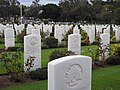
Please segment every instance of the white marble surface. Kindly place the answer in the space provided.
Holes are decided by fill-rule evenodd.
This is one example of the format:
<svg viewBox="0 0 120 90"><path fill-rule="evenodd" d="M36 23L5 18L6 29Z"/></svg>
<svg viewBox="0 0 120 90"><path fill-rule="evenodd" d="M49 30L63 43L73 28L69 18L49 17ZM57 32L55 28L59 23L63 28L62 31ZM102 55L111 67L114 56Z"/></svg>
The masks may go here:
<svg viewBox="0 0 120 90"><path fill-rule="evenodd" d="M92 63L92 59L90 57L86 56L79 55L75 55L73 56L69 56L57 59L52 61L48 63L48 90L91 90L91 79Z"/></svg>
<svg viewBox="0 0 120 90"><path fill-rule="evenodd" d="M25 62L26 63L28 58L33 57L34 59L33 64L32 62L33 66L30 70L34 70L38 68L41 68L41 36L39 35L31 34L33 35L28 35L24 37L24 70L25 72L28 67L25 66Z"/></svg>

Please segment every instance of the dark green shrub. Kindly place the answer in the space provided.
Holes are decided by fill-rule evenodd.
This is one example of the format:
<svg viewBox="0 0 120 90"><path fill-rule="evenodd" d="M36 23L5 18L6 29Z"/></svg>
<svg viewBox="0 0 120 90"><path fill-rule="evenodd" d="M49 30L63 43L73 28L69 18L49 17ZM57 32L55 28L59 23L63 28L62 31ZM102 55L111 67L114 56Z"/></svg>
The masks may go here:
<svg viewBox="0 0 120 90"><path fill-rule="evenodd" d="M23 47L19 48L21 47L8 47L6 51L12 51L23 50Z"/></svg>
<svg viewBox="0 0 120 90"><path fill-rule="evenodd" d="M26 27L22 32L17 35L17 41L19 44L20 42L22 46L24 42L24 36L26 36Z"/></svg>
<svg viewBox="0 0 120 90"><path fill-rule="evenodd" d="M114 45L112 52L112 55L115 56L119 56L120 58L120 45L116 45L118 44Z"/></svg>
<svg viewBox="0 0 120 90"><path fill-rule="evenodd" d="M95 41L91 44L94 45L98 45L100 43L97 41Z"/></svg>
<svg viewBox="0 0 120 90"><path fill-rule="evenodd" d="M87 33L85 31L81 30L82 31L81 34L81 40L85 40L86 38L87 37L88 37Z"/></svg>
<svg viewBox="0 0 120 90"><path fill-rule="evenodd" d="M45 45L46 45L50 48L54 48L58 47L58 39L57 39L53 37L49 37L47 38L43 41L44 46Z"/></svg>
<svg viewBox="0 0 120 90"><path fill-rule="evenodd" d="M49 23L48 19L43 19L42 22L43 20L44 24L48 24Z"/></svg>
<svg viewBox="0 0 120 90"><path fill-rule="evenodd" d="M34 71L32 71L28 74L30 74L30 78L34 80L46 80L47 78L47 68L39 69L41 68L37 69Z"/></svg>
<svg viewBox="0 0 120 90"><path fill-rule="evenodd" d="M41 41L41 49L47 49L50 48L46 45L44 45Z"/></svg>
<svg viewBox="0 0 120 90"><path fill-rule="evenodd" d="M47 35L48 34L43 31L40 31L41 39L42 43L43 42L45 38Z"/></svg>
<svg viewBox="0 0 120 90"><path fill-rule="evenodd" d="M87 44L83 41L81 41L81 46L87 46L89 44Z"/></svg>
<svg viewBox="0 0 120 90"><path fill-rule="evenodd" d="M112 42L116 42L116 37L114 36L109 40Z"/></svg>
<svg viewBox="0 0 120 90"><path fill-rule="evenodd" d="M21 51L17 51L15 52L11 52L7 53L9 52L5 53L0 53L2 54L0 59L1 63L1 64L5 69L8 75L9 73L10 77L10 81L11 80L15 82L26 82L24 81L28 78L29 74L28 73L31 67L32 67L32 62L35 60L31 57L30 57L26 60L29 61L25 63L25 66L27 66L26 71L27 72L23 72L23 67L24 67L21 61L22 59L22 52Z"/></svg>
<svg viewBox="0 0 120 90"><path fill-rule="evenodd" d="M4 43L4 33L0 33L0 44Z"/></svg>
<svg viewBox="0 0 120 90"><path fill-rule="evenodd" d="M22 81L21 78L22 80L21 75L22 74L21 71L23 70L23 66L21 62L21 55L22 57L21 52L13 52L11 53L4 53L3 52L1 61L3 66L4 68L5 66L6 72L10 75L10 79L11 79L15 81Z"/></svg>
<svg viewBox="0 0 120 90"><path fill-rule="evenodd" d="M120 65L120 57L116 56L118 57L114 56L112 56L106 59L106 64L111 65Z"/></svg>
<svg viewBox="0 0 120 90"><path fill-rule="evenodd" d="M57 50L54 51L53 50L49 57L49 61L56 60L54 59L60 58L66 56L75 55L75 53L71 51L67 51L65 50L63 51Z"/></svg>
<svg viewBox="0 0 120 90"><path fill-rule="evenodd" d="M62 41L62 42L58 44L58 47L67 47L67 42Z"/></svg>

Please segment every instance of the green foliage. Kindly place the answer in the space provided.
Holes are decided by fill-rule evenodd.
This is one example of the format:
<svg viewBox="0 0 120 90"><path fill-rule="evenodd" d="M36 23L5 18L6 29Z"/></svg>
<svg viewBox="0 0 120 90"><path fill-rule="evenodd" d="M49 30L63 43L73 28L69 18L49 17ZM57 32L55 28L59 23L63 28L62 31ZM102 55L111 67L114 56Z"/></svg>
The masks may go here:
<svg viewBox="0 0 120 90"><path fill-rule="evenodd" d="M31 71L30 74L30 78L34 80L46 80L47 78L47 69L45 68L41 69L36 69L35 71Z"/></svg>
<svg viewBox="0 0 120 90"><path fill-rule="evenodd" d="M4 43L4 33L0 33L0 44Z"/></svg>
<svg viewBox="0 0 120 90"><path fill-rule="evenodd" d="M24 37L26 34L26 28L24 28L24 30L20 33L17 35L17 42L21 43L22 46L24 42Z"/></svg>
<svg viewBox="0 0 120 90"><path fill-rule="evenodd" d="M21 47L8 47L6 51L12 51L23 50L23 47L19 48Z"/></svg>
<svg viewBox="0 0 120 90"><path fill-rule="evenodd" d="M47 35L48 34L43 31L40 31L41 39L42 43L43 42L45 38Z"/></svg>
<svg viewBox="0 0 120 90"><path fill-rule="evenodd" d="M57 39L53 37L48 37L47 39L46 37L43 43L43 44L48 46L50 48L54 48L58 47L58 39Z"/></svg>
<svg viewBox="0 0 120 90"><path fill-rule="evenodd" d="M109 45L110 46L109 44L105 45L104 46L102 42L101 44L101 37L100 39L99 34L97 38L97 42L96 45L97 43L97 48L94 50L90 48L88 48L88 52L92 53L91 54L92 59L94 60L98 60L100 66L104 66L105 65L106 57L107 57L106 54L107 52L109 54L110 49Z"/></svg>
<svg viewBox="0 0 120 90"><path fill-rule="evenodd" d="M23 68L24 66L22 62L21 63L22 57L22 52L20 51L15 51L17 52L3 53L2 52L1 56L0 60L2 64L2 65L6 70L6 72L10 75L10 79L13 81L18 82L25 82L26 78L27 79L29 75L28 71L29 71L31 67L33 67L32 61L33 62L34 61L34 57L31 57L27 59L27 62L25 62L25 66L27 67L26 70L26 72L23 72Z"/></svg>
<svg viewBox="0 0 120 90"><path fill-rule="evenodd" d="M66 32L66 34L62 36L64 36L63 41L66 41L67 43L68 39L68 35L73 34L73 28L71 28Z"/></svg>
<svg viewBox="0 0 120 90"><path fill-rule="evenodd" d="M114 45L114 46L112 50L112 55L115 56L119 56L120 58L120 45Z"/></svg>
<svg viewBox="0 0 120 90"><path fill-rule="evenodd" d="M58 44L59 49L61 47L67 47L67 43L64 41L62 41L62 42Z"/></svg>
<svg viewBox="0 0 120 90"><path fill-rule="evenodd" d="M88 36L86 32L82 30L81 33L81 40L85 40L87 38L85 37L89 37Z"/></svg>
<svg viewBox="0 0 120 90"><path fill-rule="evenodd" d="M4 66L7 72L11 77L10 78L15 81L18 82L22 82L23 80L23 75L22 77L23 73L24 72L20 72L23 70L23 66L21 62L21 52L14 52L10 53L4 53L3 52L1 61L3 66L3 68Z"/></svg>
<svg viewBox="0 0 120 90"><path fill-rule="evenodd" d="M49 61L56 60L54 59L60 58L66 56L75 55L74 52L70 51L65 51L67 50L64 51L56 50L52 52L49 57Z"/></svg>
<svg viewBox="0 0 120 90"><path fill-rule="evenodd" d="M55 4L47 4L42 7L43 13L42 11L41 17L45 19L51 19L55 21L59 19L60 19L61 12L61 8Z"/></svg>
<svg viewBox="0 0 120 90"><path fill-rule="evenodd" d="M112 56L106 59L106 64L111 65L120 65L120 57L116 56Z"/></svg>
<svg viewBox="0 0 120 90"><path fill-rule="evenodd" d="M97 49L88 48L88 52L92 54L89 56L91 56L93 61L98 61L99 59L99 55L96 50L99 50Z"/></svg>
<svg viewBox="0 0 120 90"><path fill-rule="evenodd" d="M116 42L116 37L114 36L109 40L112 42Z"/></svg>
<svg viewBox="0 0 120 90"><path fill-rule="evenodd" d="M97 53L99 56L100 57L101 57L100 61L103 62L104 65L106 60L106 54L105 56L106 51L108 54L110 49L109 47L110 45L109 44L105 45L104 46L102 42L101 44L101 38L99 36L99 34L97 40L98 40L98 44L97 47L98 45Z"/></svg>
<svg viewBox="0 0 120 90"><path fill-rule="evenodd" d="M44 24L48 24L49 23L47 19L44 19L42 20Z"/></svg>
<svg viewBox="0 0 120 90"><path fill-rule="evenodd" d="M28 55L30 56L28 57L26 63L25 61L25 65L26 69L25 67L26 72L30 70L32 66L33 67L34 66L33 62L36 57Z"/></svg>

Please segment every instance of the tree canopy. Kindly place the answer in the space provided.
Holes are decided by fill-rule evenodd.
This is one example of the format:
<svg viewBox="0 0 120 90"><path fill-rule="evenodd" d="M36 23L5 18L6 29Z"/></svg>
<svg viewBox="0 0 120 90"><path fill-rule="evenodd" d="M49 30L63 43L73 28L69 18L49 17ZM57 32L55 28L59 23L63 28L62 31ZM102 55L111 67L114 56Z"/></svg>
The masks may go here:
<svg viewBox="0 0 120 90"><path fill-rule="evenodd" d="M89 3L88 0L60 0L59 4L58 5L54 4L49 4L43 5L39 4L40 2L40 0L33 0L32 4L29 6L23 6L23 16L26 17L34 17L35 19L39 18L40 19L50 19L54 21L70 21L79 22L96 23L100 23L104 24L107 23L116 24L120 24L120 0L109 0L105 1L101 0L89 0ZM19 8L20 3L16 0L0 0L0 17L5 18L13 17L17 15L20 16L20 6Z"/></svg>

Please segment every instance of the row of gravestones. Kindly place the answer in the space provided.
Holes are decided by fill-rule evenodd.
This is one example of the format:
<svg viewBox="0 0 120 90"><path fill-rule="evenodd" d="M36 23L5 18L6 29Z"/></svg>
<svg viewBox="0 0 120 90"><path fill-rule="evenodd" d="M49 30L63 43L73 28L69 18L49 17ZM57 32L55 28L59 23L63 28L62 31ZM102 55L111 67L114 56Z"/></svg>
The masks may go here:
<svg viewBox="0 0 120 90"><path fill-rule="evenodd" d="M8 47L15 46L14 37L14 31L11 27L7 27L4 31L5 32L4 36L5 34L5 47ZM88 28L83 28L82 26L83 30L87 30L85 31L87 32L89 37L90 43L94 42L95 38L95 31L94 26L89 26L89 29L88 26L83 26ZM63 38L63 32L65 35L65 31L64 32L61 30L64 30L63 28L61 29L62 28L56 25L57 29L56 27L54 34L54 37L57 38L60 43ZM31 28L30 27L33 27L30 25L28 25L28 28L30 28L30 29L27 29L27 33L30 34L36 34L40 35L40 30L38 29ZM120 39L120 32L119 27L115 26L113 28L115 31L116 40L119 41ZM108 26L104 31L104 33L110 33L110 27ZM69 29L71 26L69 27L66 29L65 28L66 31L69 30ZM77 28L79 30L77 26L76 25L74 29L76 30ZM28 33L29 30L33 31L30 33ZM21 28L23 26L22 24ZM48 33L49 35L49 32Z"/></svg>
<svg viewBox="0 0 120 90"><path fill-rule="evenodd" d="M48 90L91 90L91 81L92 59L90 57L79 55L75 55L73 56L69 56L57 59L52 61L48 63ZM33 67L29 70L34 70L41 67L40 62L41 64L41 59L40 61L41 55L41 46L40 39L41 39L39 35L31 34L33 35L28 35L24 37L25 42L24 45L24 67L25 65L24 69L25 71L30 67L26 66L27 59L31 57L34 58L33 65ZM80 38L80 36L77 32L73 32L75 33L71 36L69 37L75 37L73 36ZM80 39L76 41L77 43L75 44L78 44ZM70 38L73 39L75 38ZM78 47L77 49L79 49ZM73 41L74 43L74 40Z"/></svg>
<svg viewBox="0 0 120 90"><path fill-rule="evenodd" d="M33 34L38 34L39 35L40 34L40 30L44 30L44 32L48 32L48 36L50 36L50 34L52 31L52 26L50 25L37 25L31 26L33 25L28 25L27 30L28 31L26 31L28 35ZM71 26L65 25L67 26L63 25L59 26L60 25L55 25L55 29L54 36L57 40L58 38L58 40L60 43L63 38L65 38L62 36L66 34L65 33L73 26L69 25ZM80 25L83 30L86 31L89 37L90 43L93 43L95 40L95 26L93 25L83 25L85 26ZM110 25L104 25L106 26L102 25L101 24L101 28L100 26L96 26L97 32L98 34L98 30L101 34L102 33L102 29L105 28L104 31L104 33L110 33ZM119 41L120 39L120 30L118 26L112 26L114 31L115 31L115 36L117 41ZM17 32L15 33L21 33L22 30L20 30L24 28L23 25L23 24L18 26L16 24L15 26L15 30L19 31ZM74 29L78 29L78 28L76 25ZM2 27L3 29L3 26ZM42 29L43 28L45 29Z"/></svg>
<svg viewBox="0 0 120 90"><path fill-rule="evenodd" d="M74 29L73 34L69 35L68 38L68 49L76 53L74 54L78 54L78 55L65 57L58 59L53 61L48 64L48 90L91 90L91 71L92 61L90 57L84 56L80 56L80 51L81 45L80 43L81 37L79 33L79 29L75 28L77 29ZM26 63L31 63L30 61L28 62L27 60L31 59L30 58L34 59L32 63L33 66L31 69L32 70L34 70L38 68L41 68L41 39L40 35L35 34L31 34L24 37L24 66L25 66L24 70L26 71L29 67L30 66L26 66ZM104 49L104 46L110 43L110 35L109 33L105 33L100 35L101 39L102 46ZM13 45L13 39L14 31L10 30L10 28L9 28L5 30L5 34L9 34L4 36L8 36L4 38L10 39L9 40L9 42L7 42L7 46L9 44ZM59 71L61 71L60 73L59 75Z"/></svg>
<svg viewBox="0 0 120 90"><path fill-rule="evenodd" d="M36 66L41 67L37 64L42 61L40 60L41 56L41 36L36 34L30 34L32 35L28 35L24 37L24 46L25 60L28 60L29 57L33 57L35 58L34 62L35 60L34 66L38 67ZM69 35L68 38L68 51L71 51L78 55L80 55L81 51L81 34L80 36L79 31L78 29L74 29L73 34ZM102 33L104 34L100 34L101 41L101 45L102 49L105 49L107 45L109 48L110 40L110 34L108 33ZM107 53L106 56L107 58Z"/></svg>
<svg viewBox="0 0 120 90"><path fill-rule="evenodd" d="M74 52L78 55L70 56L65 57L54 60L48 63L48 90L91 90L91 73L92 59L89 57L80 55L80 37L79 30L77 29L75 29L72 34L68 36L68 50L70 50ZM31 57L34 58L33 64L33 68L32 66L31 70L34 70L41 67L40 62L41 64L41 43L41 39L40 35L39 35L31 34L33 35L28 35L24 37L24 60L25 66L24 70L26 71L28 67L29 66L26 66L27 59ZM102 42L103 47L104 49L104 45L109 44L110 40L110 34L106 33L100 35Z"/></svg>

